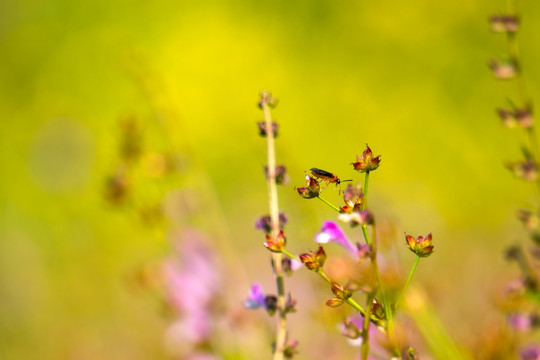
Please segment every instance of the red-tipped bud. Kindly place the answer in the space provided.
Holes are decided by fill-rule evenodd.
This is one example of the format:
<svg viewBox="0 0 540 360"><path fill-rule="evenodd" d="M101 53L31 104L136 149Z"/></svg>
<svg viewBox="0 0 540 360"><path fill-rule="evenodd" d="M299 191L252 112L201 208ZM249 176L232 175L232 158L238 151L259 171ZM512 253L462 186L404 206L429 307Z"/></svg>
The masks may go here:
<svg viewBox="0 0 540 360"><path fill-rule="evenodd" d="M327 299L326 305L330 307L337 307L343 304L344 302L344 300L342 299L336 298L332 298L328 300Z"/></svg>
<svg viewBox="0 0 540 360"><path fill-rule="evenodd" d="M339 284L335 282L332 282L331 287L332 292L336 295L336 297L340 299L345 300L349 299L352 295L352 291L349 290L347 286L345 287L344 287Z"/></svg>
<svg viewBox="0 0 540 360"><path fill-rule="evenodd" d="M434 246L432 244L432 235L430 232L425 238L422 236L418 236L416 239L410 235L406 235L406 242L409 249L416 254L421 257L426 257L432 254Z"/></svg>
<svg viewBox="0 0 540 360"><path fill-rule="evenodd" d="M315 271L319 271L323 266L327 258L326 254L322 246L319 246L318 252L309 251L311 252L299 255L300 259L308 269Z"/></svg>
<svg viewBox="0 0 540 360"><path fill-rule="evenodd" d="M303 198L310 199L315 198L319 196L320 192L320 186L318 181L313 177L307 174L306 175L306 187L295 188L301 197L302 196Z"/></svg>
<svg viewBox="0 0 540 360"><path fill-rule="evenodd" d="M379 167L381 159L380 160L380 155L374 157L372 152L370 148L366 144L366 148L361 156L357 156L357 162L352 163L354 169L362 173L375 170Z"/></svg>
<svg viewBox="0 0 540 360"><path fill-rule="evenodd" d="M284 248L286 243L286 239L282 230L281 230L275 240L270 234L266 234L266 240L263 244L266 248L273 252L282 252Z"/></svg>

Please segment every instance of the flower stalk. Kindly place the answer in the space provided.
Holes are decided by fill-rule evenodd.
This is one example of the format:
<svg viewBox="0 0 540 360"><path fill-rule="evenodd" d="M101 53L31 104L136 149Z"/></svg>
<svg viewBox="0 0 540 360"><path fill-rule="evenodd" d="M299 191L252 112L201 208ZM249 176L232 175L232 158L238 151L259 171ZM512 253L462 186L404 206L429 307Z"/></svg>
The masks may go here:
<svg viewBox="0 0 540 360"><path fill-rule="evenodd" d="M273 239L278 239L280 233L278 196L277 192L276 171L275 136L273 123L270 110L271 94L266 91L262 91L260 105L264 115L264 122L266 134L267 162L267 182L269 205L270 222L271 226L270 237ZM282 262L283 253L273 252L272 257L273 268L277 290L277 307L278 311L276 332L275 347L273 360L283 360L287 342L286 293L285 295L284 272Z"/></svg>

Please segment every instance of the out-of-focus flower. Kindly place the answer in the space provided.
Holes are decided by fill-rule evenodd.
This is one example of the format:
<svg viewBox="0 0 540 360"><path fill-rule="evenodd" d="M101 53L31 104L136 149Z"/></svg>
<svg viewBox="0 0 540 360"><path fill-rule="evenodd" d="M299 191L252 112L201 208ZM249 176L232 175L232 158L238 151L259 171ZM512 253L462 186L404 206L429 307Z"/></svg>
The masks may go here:
<svg viewBox="0 0 540 360"><path fill-rule="evenodd" d="M507 162L506 167L517 177L527 181L536 181L538 177L538 165L532 159L527 159L523 161L511 162Z"/></svg>
<svg viewBox="0 0 540 360"><path fill-rule="evenodd" d="M363 244L357 243L357 253L359 260L364 260L370 257L371 257L371 251L370 246L366 245L368 244Z"/></svg>
<svg viewBox="0 0 540 360"><path fill-rule="evenodd" d="M350 241L336 223L329 221L325 221L322 225L321 232L316 234L315 238L315 242L322 244L333 242L341 246L350 254L355 258L358 256L357 249Z"/></svg>
<svg viewBox="0 0 540 360"><path fill-rule="evenodd" d="M515 60L496 60L492 59L489 63L489 66L491 69L495 78L500 79L510 79L514 78L517 72L517 65Z"/></svg>
<svg viewBox="0 0 540 360"><path fill-rule="evenodd" d="M215 315L213 311L216 301L220 298L221 284L216 256L206 242L202 235L195 231L189 231L184 233L180 240L176 242L176 256L164 263L163 268L168 301L171 307L175 311L177 318L167 332L167 342L171 344L171 348L190 344L195 345L208 341L212 334Z"/></svg>
<svg viewBox="0 0 540 360"><path fill-rule="evenodd" d="M266 296L263 291L261 286L258 284L253 284L250 290L248 297L244 302L244 306L249 309L256 309L260 307L265 307L265 298Z"/></svg>
<svg viewBox="0 0 540 360"><path fill-rule="evenodd" d="M127 198L129 194L129 182L127 176L124 171L117 171L116 174L111 176L106 179L105 188L105 197L111 204L118 205L124 202Z"/></svg>
<svg viewBox="0 0 540 360"><path fill-rule="evenodd" d="M536 345L532 344L523 348L520 353L521 359L522 360L540 360L540 347Z"/></svg>
<svg viewBox="0 0 540 360"><path fill-rule="evenodd" d="M260 230L264 230L263 231L268 234L271 232L271 220L270 215L265 215L260 217L259 217L255 223L255 227ZM279 225L280 229L283 229L286 224L287 224L288 220L284 213L280 211L279 216Z"/></svg>
<svg viewBox="0 0 540 360"><path fill-rule="evenodd" d="M362 173L375 170L379 167L381 159L380 160L380 155L374 157L372 152L370 148L366 144L366 148L361 156L357 156L357 161L352 164L354 169Z"/></svg>
<svg viewBox="0 0 540 360"><path fill-rule="evenodd" d="M432 254L434 246L432 244L432 235L430 232L425 238L422 236L418 236L416 239L410 235L406 235L406 242L409 249L416 254L421 257L426 257Z"/></svg>
<svg viewBox="0 0 540 360"><path fill-rule="evenodd" d="M518 212L518 218L523 224L527 230L534 230L538 228L540 218L539 220L539 216L528 210L520 209L519 209Z"/></svg>
<svg viewBox="0 0 540 360"><path fill-rule="evenodd" d="M259 122L257 122L257 124L259 131L259 135L262 137L266 137L267 135L266 123L263 121ZM272 122L271 125L271 129L274 136L274 138L278 136L279 126L280 125L276 122Z"/></svg>
<svg viewBox="0 0 540 360"><path fill-rule="evenodd" d="M274 98L271 93L266 90L264 90L260 92L260 99L258 105L260 109L263 109L264 105L268 105L268 107L273 108L275 108L278 104L278 99Z"/></svg>
<svg viewBox="0 0 540 360"><path fill-rule="evenodd" d="M513 128L517 126L524 128L530 128L534 125L534 121L533 117L532 112L529 108L520 108L512 110L500 108L496 109L498 114L501 119L503 126L509 128Z"/></svg>
<svg viewBox="0 0 540 360"><path fill-rule="evenodd" d="M346 205L342 206L340 209L342 213L351 213L355 211L361 211L362 204L364 195L362 190L360 187L349 184L347 188L344 192L343 198Z"/></svg>
<svg viewBox="0 0 540 360"><path fill-rule="evenodd" d="M490 16L489 20L492 31L497 33L506 32L512 33L518 31L519 25L519 19L516 15L498 14Z"/></svg>
<svg viewBox="0 0 540 360"><path fill-rule="evenodd" d="M320 246L317 252L312 251L299 255L300 259L308 269L315 271L319 271L323 266L327 258L326 254L322 246Z"/></svg>
<svg viewBox="0 0 540 360"><path fill-rule="evenodd" d="M142 161L144 171L147 176L153 178L159 178L171 173L177 168L177 160L174 154L166 153L153 152L149 152L143 156Z"/></svg>
<svg viewBox="0 0 540 360"><path fill-rule="evenodd" d="M280 231L276 238L274 239L270 234L266 234L266 241L262 243L266 248L273 252L282 252L284 248L286 243L286 239L284 235L283 230L280 230Z"/></svg>
<svg viewBox="0 0 540 360"><path fill-rule="evenodd" d="M138 123L136 117L129 117L122 120L119 124L121 132L121 136L120 157L127 162L129 162L138 159L141 153L142 149L142 134Z"/></svg>
<svg viewBox="0 0 540 360"><path fill-rule="evenodd" d="M350 223L352 227L358 226L359 225L363 226L364 225L370 225L374 224L374 217L372 212L366 209L362 211L357 211L350 213L346 213L338 215L339 220L346 223Z"/></svg>
<svg viewBox="0 0 540 360"><path fill-rule="evenodd" d="M522 313L515 313L508 315L508 321L511 327L518 331L524 332L530 330L534 327L538 325L539 319L537 315L526 314Z"/></svg>
<svg viewBox="0 0 540 360"><path fill-rule="evenodd" d="M307 173L305 177L306 181L306 187L303 187L295 188L301 197L302 196L303 198L310 199L315 198L319 196L320 192L320 186L318 181L313 177L308 174Z"/></svg>
<svg viewBox="0 0 540 360"><path fill-rule="evenodd" d="M286 167L283 165L277 165L275 169L275 180L277 184L281 185L285 185L289 184L290 180L287 174ZM265 166L265 175L268 179L268 168L269 167Z"/></svg>
<svg viewBox="0 0 540 360"><path fill-rule="evenodd" d="M282 260L282 264L283 270L286 274L290 276L293 272L303 267L303 263L300 261L286 257L285 256Z"/></svg>
<svg viewBox="0 0 540 360"><path fill-rule="evenodd" d="M287 341L285 348L283 352L284 356L286 359L290 359L294 357L298 352L297 347L299 343L297 340L291 340Z"/></svg>

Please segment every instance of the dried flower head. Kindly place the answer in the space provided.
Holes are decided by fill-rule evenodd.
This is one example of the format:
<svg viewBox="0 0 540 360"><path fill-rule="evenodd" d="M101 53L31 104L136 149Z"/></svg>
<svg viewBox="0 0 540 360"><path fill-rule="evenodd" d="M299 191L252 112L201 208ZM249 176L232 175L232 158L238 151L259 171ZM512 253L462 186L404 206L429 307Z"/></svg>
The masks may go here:
<svg viewBox="0 0 540 360"><path fill-rule="evenodd" d="M352 291L348 289L347 285L344 287L339 284L335 282L332 282L331 287L332 292L334 293L335 297L330 299L326 302L326 305L332 307L336 307L341 305L348 299L352 296Z"/></svg>
<svg viewBox="0 0 540 360"><path fill-rule="evenodd" d="M422 236L418 236L416 239L410 235L406 235L406 242L409 249L416 254L421 257L426 257L432 254L434 246L432 244L432 235L430 232L425 238Z"/></svg>
<svg viewBox="0 0 540 360"><path fill-rule="evenodd" d="M319 196L320 192L320 186L318 181L313 177L308 174L307 173L305 177L306 179L306 187L295 188L301 197L302 196L303 198L310 199L315 198Z"/></svg>
<svg viewBox="0 0 540 360"><path fill-rule="evenodd" d="M511 33L517 32L519 27L519 19L516 15L497 14L494 15L490 16L489 20L492 31L498 33L506 32Z"/></svg>
<svg viewBox="0 0 540 360"><path fill-rule="evenodd" d="M370 148L366 144L366 148L361 156L357 156L357 162L352 163L354 169L362 173L375 170L379 167L381 159L380 160L380 155L374 157L372 152Z"/></svg>
<svg viewBox="0 0 540 360"><path fill-rule="evenodd" d="M265 90L264 90L260 92L260 99L258 105L260 109L263 109L266 104L267 106L271 108L275 108L276 107L278 103L278 99L274 98L271 93Z"/></svg>
<svg viewBox="0 0 540 360"><path fill-rule="evenodd" d="M342 206L339 210L343 213L351 213L355 211L360 211L362 206L364 195L360 185L354 186L350 183L347 188L344 192L343 198L346 205Z"/></svg>
<svg viewBox="0 0 540 360"><path fill-rule="evenodd" d="M309 270L318 271L322 268L327 258L326 254L322 246L320 246L317 252L312 251L299 255L299 257L302 262Z"/></svg>
<svg viewBox="0 0 540 360"><path fill-rule="evenodd" d="M273 252L282 252L286 243L286 239L282 230L281 229L278 235L275 239L269 234L266 234L266 241L262 243L266 248Z"/></svg>

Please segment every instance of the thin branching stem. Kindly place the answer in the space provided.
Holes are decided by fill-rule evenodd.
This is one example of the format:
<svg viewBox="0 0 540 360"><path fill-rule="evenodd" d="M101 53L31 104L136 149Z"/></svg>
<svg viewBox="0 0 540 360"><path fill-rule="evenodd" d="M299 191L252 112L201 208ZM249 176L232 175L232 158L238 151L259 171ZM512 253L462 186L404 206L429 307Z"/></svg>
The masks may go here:
<svg viewBox="0 0 540 360"><path fill-rule="evenodd" d="M421 257L417 255L414 263L410 271L406 282L403 288L394 305L397 310L399 303L403 297L411 281L413 275L419 262L420 258Z"/></svg>
<svg viewBox="0 0 540 360"><path fill-rule="evenodd" d="M330 207L334 210L338 212L340 212L340 209L334 205L329 202L325 199L319 196L317 196L317 198Z"/></svg>

